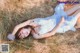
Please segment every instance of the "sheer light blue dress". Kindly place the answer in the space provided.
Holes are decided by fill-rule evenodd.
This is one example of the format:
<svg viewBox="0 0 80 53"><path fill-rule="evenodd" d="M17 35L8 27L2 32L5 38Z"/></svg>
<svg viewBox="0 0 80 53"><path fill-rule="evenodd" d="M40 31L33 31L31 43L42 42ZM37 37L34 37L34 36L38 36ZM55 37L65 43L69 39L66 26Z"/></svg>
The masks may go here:
<svg viewBox="0 0 80 53"><path fill-rule="evenodd" d="M70 30L75 31L76 29L74 27L75 23L76 25L77 19L75 16L68 16L64 10L64 5L66 4L62 3L61 3L59 4L55 7L55 13L51 16L43 18L35 18L34 21L36 23L40 25L41 25L39 32L39 34L44 34L48 32L53 30L55 26L59 23L62 17L63 15L65 19L65 23L57 30L57 33L65 33L65 32Z"/></svg>

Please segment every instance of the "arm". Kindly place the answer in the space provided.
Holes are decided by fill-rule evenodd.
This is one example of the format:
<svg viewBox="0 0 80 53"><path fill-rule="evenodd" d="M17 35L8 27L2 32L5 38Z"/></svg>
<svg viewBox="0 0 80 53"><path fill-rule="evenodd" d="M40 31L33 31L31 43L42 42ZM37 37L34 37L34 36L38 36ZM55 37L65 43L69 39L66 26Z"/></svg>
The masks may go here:
<svg viewBox="0 0 80 53"><path fill-rule="evenodd" d="M59 24L55 26L55 27L51 32L41 35L35 34L34 32L33 36L35 39L39 39L49 37L55 34L57 30L58 30L61 25L62 27L62 25L64 22L64 18L63 16Z"/></svg>
<svg viewBox="0 0 80 53"><path fill-rule="evenodd" d="M39 25L35 23L34 24L34 19L30 20L29 20L22 23L16 26L15 27L12 33L14 36L18 30L23 27L29 25L35 27L39 27L41 25Z"/></svg>
<svg viewBox="0 0 80 53"><path fill-rule="evenodd" d="M13 35L15 35L17 31L21 28L30 24L31 22L31 20L27 20L29 21L26 21L14 27L12 34Z"/></svg>

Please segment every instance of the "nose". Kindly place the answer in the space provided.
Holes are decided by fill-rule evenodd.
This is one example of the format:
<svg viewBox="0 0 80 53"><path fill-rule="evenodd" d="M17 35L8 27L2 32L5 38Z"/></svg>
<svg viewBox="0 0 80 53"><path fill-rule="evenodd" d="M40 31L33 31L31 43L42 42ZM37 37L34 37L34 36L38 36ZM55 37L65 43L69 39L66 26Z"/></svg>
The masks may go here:
<svg viewBox="0 0 80 53"><path fill-rule="evenodd" d="M28 34L28 32L25 33Z"/></svg>

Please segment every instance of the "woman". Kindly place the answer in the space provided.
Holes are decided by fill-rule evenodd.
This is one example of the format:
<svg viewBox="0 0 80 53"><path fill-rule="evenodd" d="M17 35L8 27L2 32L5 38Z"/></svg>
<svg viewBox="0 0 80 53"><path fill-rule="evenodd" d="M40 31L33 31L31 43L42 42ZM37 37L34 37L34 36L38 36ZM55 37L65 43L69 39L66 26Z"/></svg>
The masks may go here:
<svg viewBox="0 0 80 53"><path fill-rule="evenodd" d="M69 30L71 30L75 31L74 25L75 26L77 23L78 18L79 20L80 14L80 4L75 5L76 7L75 9L74 5L71 9L67 10L65 10L65 8L66 4L64 3L60 3L60 4L56 6L54 15L50 16L51 17L42 18L38 18L26 21L16 26L13 31L12 34L9 34L8 37L9 40L14 40L16 36L21 39L25 38L25 37L29 36L30 32L32 34L35 39L39 39L49 37L55 34L56 33L63 33ZM57 0L60 2L65 2L68 0Z"/></svg>

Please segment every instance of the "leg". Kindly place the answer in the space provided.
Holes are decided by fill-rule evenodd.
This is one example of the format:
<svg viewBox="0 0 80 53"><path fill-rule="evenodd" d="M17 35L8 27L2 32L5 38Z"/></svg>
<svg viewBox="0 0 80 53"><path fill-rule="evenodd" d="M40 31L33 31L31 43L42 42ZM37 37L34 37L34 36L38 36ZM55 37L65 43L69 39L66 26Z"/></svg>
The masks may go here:
<svg viewBox="0 0 80 53"><path fill-rule="evenodd" d="M79 17L75 26L75 28L80 28L80 17Z"/></svg>
<svg viewBox="0 0 80 53"><path fill-rule="evenodd" d="M65 12L69 15L70 15L77 11L79 8L80 10L80 4L76 5L76 8L74 5L73 8L70 9Z"/></svg>
<svg viewBox="0 0 80 53"><path fill-rule="evenodd" d="M76 23L75 28L80 28L80 9L76 11L73 15L74 16L77 18L78 18Z"/></svg>

